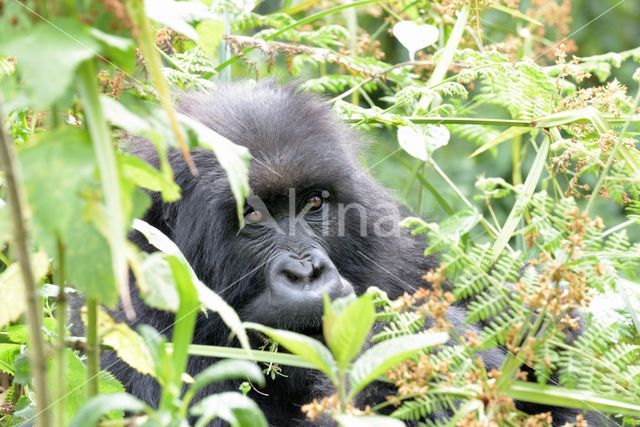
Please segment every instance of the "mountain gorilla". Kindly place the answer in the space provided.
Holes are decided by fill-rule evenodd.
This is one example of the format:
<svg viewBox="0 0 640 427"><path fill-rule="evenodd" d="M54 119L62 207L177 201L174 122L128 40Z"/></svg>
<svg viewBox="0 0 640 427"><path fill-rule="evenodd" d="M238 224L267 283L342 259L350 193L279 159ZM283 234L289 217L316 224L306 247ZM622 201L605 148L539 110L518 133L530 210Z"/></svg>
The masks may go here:
<svg viewBox="0 0 640 427"><path fill-rule="evenodd" d="M178 151L170 154L176 182L182 188L182 198L176 203L164 204L158 194L152 194L152 205L144 219L165 233L179 246L201 280L220 295L246 320L320 337L323 293L335 298L354 292L360 296L369 286L377 286L395 298L422 285L421 276L435 265L435 260L423 256L424 244L397 226L402 217L396 202L371 176L358 160L359 138L351 129L337 120L326 102L312 95L301 93L294 87L282 87L270 82L225 85L210 93L185 95L178 103L178 108L235 143L247 147L252 155L250 182L252 192L245 209L246 226L240 230L236 214L236 206L225 174L212 152L196 149L192 154L200 175L193 176ZM299 407L315 398L334 393L324 376L314 371L283 367L285 377L279 376L258 393L251 392L272 426L283 426L307 423ZM106 351L102 365L112 371L132 393L151 403L159 401L159 387L152 378L139 375ZM227 345L229 331L217 316L199 316L193 343L213 345ZM174 316L148 308L133 295L138 322L150 324L160 330L170 328ZM133 152L155 165L157 161L149 144L134 140ZM363 392L362 402L381 402L391 390L372 387ZM192 376L212 363L211 358L191 357L187 370ZM498 368L503 354L496 350L485 354L487 365ZM449 314L454 324L463 324L463 308L454 307ZM556 422L574 421L574 411L556 411ZM237 388L238 384L213 384L204 394ZM138 234L134 239L144 250L152 250Z"/></svg>

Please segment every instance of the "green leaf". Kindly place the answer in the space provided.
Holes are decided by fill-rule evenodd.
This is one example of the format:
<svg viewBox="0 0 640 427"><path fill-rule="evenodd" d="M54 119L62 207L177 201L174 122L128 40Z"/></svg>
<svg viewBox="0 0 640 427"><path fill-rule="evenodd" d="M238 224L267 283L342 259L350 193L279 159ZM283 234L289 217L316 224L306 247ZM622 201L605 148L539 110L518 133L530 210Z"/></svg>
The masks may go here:
<svg viewBox="0 0 640 427"><path fill-rule="evenodd" d="M188 268L198 292L199 299L206 308L218 314L224 322L237 337L242 347L246 349L250 349L249 340L243 325L239 317L233 308L226 303L221 297L210 289L198 279L195 273L182 253L175 243L173 242L159 230L144 221L136 219L133 223L133 228L143 234L150 244L166 254L174 256L181 260Z"/></svg>
<svg viewBox="0 0 640 427"><path fill-rule="evenodd" d="M311 363L318 369L324 373L335 383L337 378L337 373L338 367L333 357L328 349L320 342L307 336L293 332L275 329L254 323L244 323L247 328L258 330L282 345L289 351L294 354Z"/></svg>
<svg viewBox="0 0 640 427"><path fill-rule="evenodd" d="M37 242L41 244L49 254L57 254L57 238L61 238L65 248L65 269L69 281L78 289L84 292L86 297L97 298L106 305L115 305L117 298L117 291L114 282L109 244L93 223L95 215L88 215L90 205L99 197L99 183L96 176L97 169L92 147L86 132L73 128L64 129L43 133L36 144L28 147L19 153L19 157L23 172L23 182L28 201L32 211L35 231L34 236Z"/></svg>
<svg viewBox="0 0 640 427"><path fill-rule="evenodd" d="M89 33L88 28L80 24L78 20L64 18L48 22L41 22L33 26L27 34L20 34L0 44L0 53L17 57L18 71L34 106L39 107L48 106L64 95L73 81L76 68L84 61L93 57L99 52L100 46Z"/></svg>
<svg viewBox="0 0 640 427"><path fill-rule="evenodd" d="M25 288L22 279L22 275L19 263L12 263L5 271L0 274L0 301L4 302L0 311L0 327L16 320L20 317L26 308L26 303ZM49 260L46 254L42 252L32 255L32 267L35 280L39 280L49 271Z"/></svg>
<svg viewBox="0 0 640 427"><path fill-rule="evenodd" d="M328 301L328 297L325 298L325 314L323 318L323 334L328 345L335 357L340 369L346 368L350 362L358 353L362 347L375 321L375 311L373 299L373 294L366 294L352 301L352 302L337 313Z"/></svg>
<svg viewBox="0 0 640 427"><path fill-rule="evenodd" d="M145 3L145 12L149 18L175 31L188 37L193 40L198 40L198 34L194 28L189 24L191 22L209 19L215 17L208 10L205 4L197 2L166 0L155 0L151 1L147 0Z"/></svg>
<svg viewBox="0 0 640 427"><path fill-rule="evenodd" d="M227 422L233 427L268 427L266 419L257 405L253 400L236 392L226 392L224 393L216 394L206 397L194 405L191 410L191 415L200 417L195 427L204 427L212 420L216 418L220 418Z"/></svg>
<svg viewBox="0 0 640 427"><path fill-rule="evenodd" d="M423 333L395 338L377 344L368 350L360 357L356 361L353 365L350 374L350 396L354 396L367 385L386 373L390 369L397 364L413 356L424 349L443 344L449 340L448 335L444 333L423 332Z"/></svg>
<svg viewBox="0 0 640 427"><path fill-rule="evenodd" d="M157 309L173 312L177 312L179 298L174 279L169 265L163 253L152 253L146 257L142 263L141 270L146 285L144 289L138 283L142 297L146 304Z"/></svg>
<svg viewBox="0 0 640 427"><path fill-rule="evenodd" d="M153 167L148 163L138 157L129 155L122 153L118 153L118 163L125 178L140 187L145 189L162 193L163 201L168 202L177 201L180 197L180 187L174 182L166 177L157 169Z"/></svg>
<svg viewBox="0 0 640 427"><path fill-rule="evenodd" d="M67 366L66 387L68 392L65 396L65 406L67 413L67 419L71 419L85 402L87 394L86 369L85 365L73 351L65 349ZM106 396L112 393L119 393L125 390L123 387L108 371L100 371L99 375L100 393ZM48 366L48 380L50 384L54 384L57 380L57 373L55 360L50 360ZM104 411L99 414L104 414L110 411ZM93 424L87 423L82 425L86 426Z"/></svg>
<svg viewBox="0 0 640 427"><path fill-rule="evenodd" d="M404 427L405 423L400 420L386 416L360 416L341 414L334 417L340 427Z"/></svg>
<svg viewBox="0 0 640 427"><path fill-rule="evenodd" d="M98 333L101 338L101 342L109 346L115 350L119 358L140 373L148 375L155 376L154 363L150 353L142 337L135 332L125 323L116 323L112 317L103 309L98 309Z"/></svg>
<svg viewBox="0 0 640 427"><path fill-rule="evenodd" d="M415 125L399 127L397 135L399 144L403 150L412 156L420 160L425 161L429 160L434 151L443 146L448 144L450 138L450 134L448 130L445 126L441 125L428 124L424 125Z"/></svg>
<svg viewBox="0 0 640 427"><path fill-rule="evenodd" d="M135 71L136 63L136 47L132 39L119 36L103 32L93 26L89 31L99 44L104 56L114 65L126 73L131 74Z"/></svg>
<svg viewBox="0 0 640 427"><path fill-rule="evenodd" d="M172 338L173 350L173 362L174 374L178 375L174 380L181 381L180 376L186 367L188 358L188 348L192 340L196 320L200 305L198 295L190 273L190 268L186 265L176 256L167 256L167 260L171 269L176 285L179 297L179 306L173 326Z"/></svg>
<svg viewBox="0 0 640 427"><path fill-rule="evenodd" d="M14 363L15 357L19 352L21 346L18 344L0 343L0 373L7 373L13 376L14 372Z"/></svg>
<svg viewBox="0 0 640 427"><path fill-rule="evenodd" d="M218 57L218 51L224 35L224 21L220 19L208 19L197 24L195 28L198 35L198 44L211 60Z"/></svg>
<svg viewBox="0 0 640 427"><path fill-rule="evenodd" d="M589 411L596 411L614 414L622 414L634 417L640 417L640 405L636 402L630 402L623 398L605 396L587 391L571 390L562 387L518 381L511 382L505 391L506 395L518 401L528 402L546 405L574 408Z"/></svg>
<svg viewBox="0 0 640 427"><path fill-rule="evenodd" d="M68 427L91 427L96 425L103 416L113 411L127 411L135 414L150 411L150 408L143 402L130 394L124 393L114 393L110 394L96 396L87 402L76 414Z"/></svg>
<svg viewBox="0 0 640 427"><path fill-rule="evenodd" d="M184 400L189 402L196 393L209 384L216 382L231 380L248 380L259 386L263 386L265 382L264 376L261 369L255 363L239 360L228 359L220 361L210 366L200 373L194 378L194 382L189 388Z"/></svg>
<svg viewBox="0 0 640 427"><path fill-rule="evenodd" d="M218 161L226 173L232 193L236 201L236 210L240 224L243 225L244 217L244 202L249 193L249 161L251 157L246 147L235 144L198 121L182 114L177 114L180 122L193 130L198 138L198 143L202 146L214 152Z"/></svg>

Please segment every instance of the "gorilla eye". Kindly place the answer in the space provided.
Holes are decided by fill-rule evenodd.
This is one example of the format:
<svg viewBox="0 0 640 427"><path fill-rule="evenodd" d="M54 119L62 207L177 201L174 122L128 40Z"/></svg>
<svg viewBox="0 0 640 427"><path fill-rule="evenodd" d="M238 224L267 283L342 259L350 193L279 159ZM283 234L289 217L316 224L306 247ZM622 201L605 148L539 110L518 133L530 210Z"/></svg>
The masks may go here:
<svg viewBox="0 0 640 427"><path fill-rule="evenodd" d="M312 193L308 198L306 202L306 205L310 212L318 209L322 207L324 203L324 199L323 198L324 194L318 193Z"/></svg>
<svg viewBox="0 0 640 427"><path fill-rule="evenodd" d="M252 223L256 223L261 222L264 216L262 212L258 210L251 210L246 216L248 221Z"/></svg>

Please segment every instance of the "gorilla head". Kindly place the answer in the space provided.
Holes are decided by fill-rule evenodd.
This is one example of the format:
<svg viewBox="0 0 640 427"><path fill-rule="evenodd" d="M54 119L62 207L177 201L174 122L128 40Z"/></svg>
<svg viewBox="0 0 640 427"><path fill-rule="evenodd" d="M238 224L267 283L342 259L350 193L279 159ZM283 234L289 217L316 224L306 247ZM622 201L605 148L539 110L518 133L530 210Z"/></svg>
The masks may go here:
<svg viewBox="0 0 640 427"><path fill-rule="evenodd" d="M323 293L335 298L353 292L360 294L373 284L395 296L419 283L419 277L426 267L418 246L408 234L398 228L400 214L396 204L370 176L357 157L359 141L355 133L337 120L328 106L315 96L298 92L294 87L281 87L270 82L253 84L245 83L221 87L212 93L186 95L179 101L178 108L235 143L246 146L251 153L250 182L252 193L245 206L245 226L241 228L236 218L236 206L225 174L212 152L201 150L193 151L193 157L200 173L193 177L178 151L171 155L176 181L182 189L182 199L173 204L163 204L157 194L145 219L166 233L180 247L202 281L226 299L239 313L242 319L313 335L320 335ZM204 326L196 331L197 341L214 344L223 337L206 335L210 328ZM148 153L138 153L149 159Z"/></svg>

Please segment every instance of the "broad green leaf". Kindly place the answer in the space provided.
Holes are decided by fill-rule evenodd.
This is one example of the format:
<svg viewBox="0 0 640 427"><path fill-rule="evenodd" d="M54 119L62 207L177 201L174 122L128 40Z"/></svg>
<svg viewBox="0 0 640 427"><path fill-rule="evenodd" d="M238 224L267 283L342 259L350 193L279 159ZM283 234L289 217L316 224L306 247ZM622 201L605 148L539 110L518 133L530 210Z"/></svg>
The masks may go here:
<svg viewBox="0 0 640 427"><path fill-rule="evenodd" d="M398 419L386 416L358 416L345 414L341 414L334 417L340 427L404 427L405 423Z"/></svg>
<svg viewBox="0 0 640 427"><path fill-rule="evenodd" d="M86 132L73 128L64 129L43 133L35 145L31 145L19 153L19 157L23 172L23 182L28 201L32 211L35 231L35 240L42 245L49 254L56 254L58 249L57 238L61 238L65 249L65 270L69 281L87 297L97 298L106 305L115 305L117 298L117 291L114 282L109 243L94 225L101 221L96 220L96 213L102 209L95 209L99 195L96 165L92 147Z"/></svg>
<svg viewBox="0 0 640 427"><path fill-rule="evenodd" d="M154 363L150 353L142 337L135 332L125 323L120 322L118 323L105 311L99 308L98 315L98 332L101 342L109 346L115 350L119 358L140 373L147 375L155 376Z"/></svg>
<svg viewBox="0 0 640 427"><path fill-rule="evenodd" d="M7 373L13 376L14 372L14 364L15 356L20 352L21 345L17 344L7 343L0 343L0 373Z"/></svg>
<svg viewBox="0 0 640 427"><path fill-rule="evenodd" d="M198 121L191 118L183 114L179 114L179 120L185 125L193 130L197 136L199 145L213 151L218 161L226 173L232 193L236 201L236 210L241 226L243 225L244 202L249 193L249 180L248 176L249 168L249 161L251 157L247 148L233 143L226 138L222 136Z"/></svg>
<svg viewBox="0 0 640 427"><path fill-rule="evenodd" d="M113 64L126 73L130 74L135 71L136 61L136 47L132 39L119 36L103 32L93 26L89 32L99 44L104 56Z"/></svg>
<svg viewBox="0 0 640 427"><path fill-rule="evenodd" d="M356 356L362 347L375 321L375 310L372 294L366 294L353 301L339 312L334 311L330 304L325 304L325 315L323 318L323 333L328 345L335 357L339 367L342 369L346 368L351 360Z"/></svg>
<svg viewBox="0 0 640 427"><path fill-rule="evenodd" d="M105 117L112 125L118 127L127 131L134 135L143 135L150 130L150 124L116 100L103 94L100 99Z"/></svg>
<svg viewBox="0 0 640 427"><path fill-rule="evenodd" d="M631 402L626 399L615 396L608 396L588 391L574 390L568 390L565 388L551 385L531 383L522 381L515 381L510 383L504 391L507 396L519 401L528 402L546 405L573 408L589 411L597 411L607 413L628 415L634 417L640 417L640 404L637 402Z"/></svg>
<svg viewBox="0 0 640 427"><path fill-rule="evenodd" d="M67 419L71 419L78 411L85 401L87 395L86 368L84 364L74 352L70 350L66 350L67 373L66 378L66 385L67 393L65 397L65 407L67 414ZM99 376L99 392L107 396L112 393L119 393L124 391L124 387L107 371L100 371ZM49 384L55 384L57 380L56 364L55 360L51 360L48 365L48 378ZM86 422L83 426L93 425ZM103 411L102 414L110 411Z"/></svg>
<svg viewBox="0 0 640 427"><path fill-rule="evenodd" d="M218 362L210 366L194 377L194 383L188 388L188 394L191 398L200 390L211 383L232 380L248 380L259 386L263 386L265 381L262 371L255 363L240 360L226 359Z"/></svg>
<svg viewBox="0 0 640 427"><path fill-rule="evenodd" d="M172 202L180 199L180 187L174 182L166 177L157 169L153 167L148 163L138 157L121 153L118 153L118 162L122 173L126 179L140 187L145 189L162 193L163 200L166 202Z"/></svg>
<svg viewBox="0 0 640 427"><path fill-rule="evenodd" d="M188 267L199 296L200 302L208 309L218 314L225 323L237 337L242 347L246 349L250 349L249 341L242 323L239 317L233 308L226 303L226 301L200 281L177 245L159 230L144 221L136 219L133 223L133 228L143 234L150 244L166 254L174 256L181 260Z"/></svg>
<svg viewBox="0 0 640 427"><path fill-rule="evenodd" d="M70 427L91 427L96 426L102 417L112 411L126 411L136 414L150 411L150 409L145 403L133 396L126 393L111 393L113 394L99 395L94 397L90 400L76 413L69 426Z"/></svg>
<svg viewBox="0 0 640 427"><path fill-rule="evenodd" d="M21 270L19 263L12 263L4 272L0 273L0 301L2 301L0 312L0 327L16 320L20 317L26 308L26 304L25 287L23 283ZM36 254L32 255L32 267L34 278L37 282L48 272L49 266L49 260L46 254L41 252Z"/></svg>
<svg viewBox="0 0 640 427"><path fill-rule="evenodd" d="M141 269L146 285L145 289L140 288L141 296L147 305L162 310L176 312L178 308L178 303L179 299L171 269L163 253L152 253L146 257L142 263Z"/></svg>
<svg viewBox="0 0 640 427"><path fill-rule="evenodd" d="M260 331L283 346L292 353L311 363L318 369L327 375L331 380L335 382L338 368L336 362L328 349L320 342L307 336L297 333L289 331L270 328L256 323L245 323L245 327Z"/></svg>
<svg viewBox="0 0 640 427"><path fill-rule="evenodd" d="M166 26L179 33L184 35L193 40L198 40L198 34L194 28L190 25L191 22L214 18L215 16L209 12L205 4L197 2L166 0L145 0L145 12L149 18L161 24Z"/></svg>
<svg viewBox="0 0 640 427"><path fill-rule="evenodd" d="M433 152L439 148L448 144L450 138L450 134L447 128L441 125L426 124L428 125L419 125L403 126L398 128L398 141L402 149L412 156L423 161L428 161Z"/></svg>
<svg viewBox="0 0 640 427"><path fill-rule="evenodd" d="M223 19L208 19L197 24L195 28L198 35L198 44L200 47L207 55L211 59L217 58L220 45L223 39L225 26Z"/></svg>
<svg viewBox="0 0 640 427"><path fill-rule="evenodd" d="M175 374L180 375L185 369L187 365L188 355L188 348L191 343L198 313L200 305L197 290L192 280L190 268L181 261L178 257L172 256L167 256L167 260L171 269L176 285L179 297L179 304L175 319L173 326L172 336L173 352L173 366Z"/></svg>
<svg viewBox="0 0 640 427"><path fill-rule="evenodd" d="M446 343L449 339L446 333L423 332L422 333L390 339L377 344L369 349L360 357L354 363L350 372L350 396L354 396L367 385L381 376L397 364L413 356L422 350L438 345Z"/></svg>
<svg viewBox="0 0 640 427"><path fill-rule="evenodd" d="M236 392L226 392L206 397L194 405L191 410L191 415L200 417L196 423L196 427L203 427L209 424L212 419L219 418L227 422L233 427L268 427L267 422L258 405L251 399Z"/></svg>
<svg viewBox="0 0 640 427"><path fill-rule="evenodd" d="M64 18L48 22L40 22L34 25L27 34L19 34L15 37L0 43L0 53L16 56L18 64L18 72L22 78L26 90L35 106L41 107L48 106L64 95L74 79L74 72L81 63L97 54L101 48L90 34L87 27L83 26L78 20Z"/></svg>

